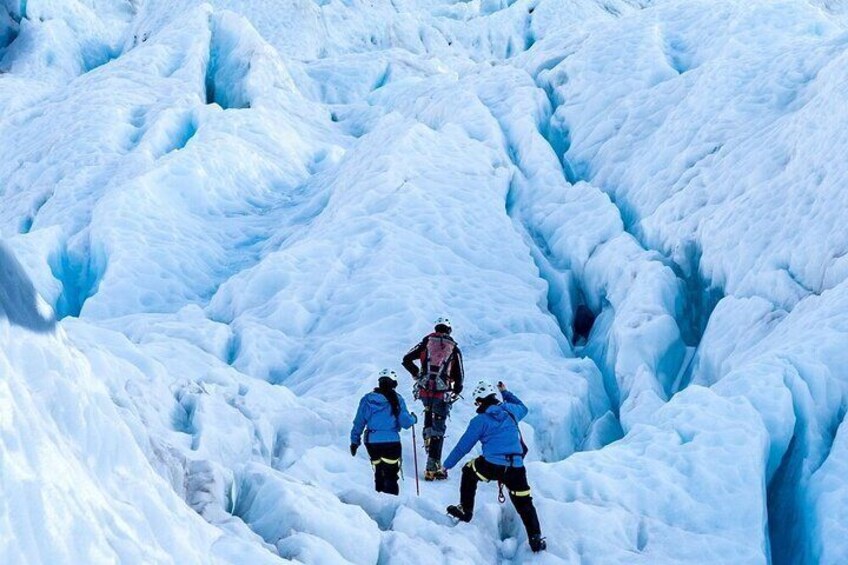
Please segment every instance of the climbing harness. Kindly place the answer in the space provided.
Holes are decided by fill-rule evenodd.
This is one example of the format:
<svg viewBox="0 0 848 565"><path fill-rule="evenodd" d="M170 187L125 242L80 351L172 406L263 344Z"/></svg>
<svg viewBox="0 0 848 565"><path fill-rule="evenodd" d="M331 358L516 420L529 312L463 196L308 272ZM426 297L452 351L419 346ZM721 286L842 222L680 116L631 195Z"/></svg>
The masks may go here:
<svg viewBox="0 0 848 565"><path fill-rule="evenodd" d="M391 459L384 457L379 458L371 460L371 465L375 467L381 463L384 463L389 465L400 466L401 460L400 458L395 459Z"/></svg>
<svg viewBox="0 0 848 565"><path fill-rule="evenodd" d="M472 471L476 474L479 479L484 482L490 482L490 480L477 470L476 465L476 459L472 459L468 464L468 465Z"/></svg>

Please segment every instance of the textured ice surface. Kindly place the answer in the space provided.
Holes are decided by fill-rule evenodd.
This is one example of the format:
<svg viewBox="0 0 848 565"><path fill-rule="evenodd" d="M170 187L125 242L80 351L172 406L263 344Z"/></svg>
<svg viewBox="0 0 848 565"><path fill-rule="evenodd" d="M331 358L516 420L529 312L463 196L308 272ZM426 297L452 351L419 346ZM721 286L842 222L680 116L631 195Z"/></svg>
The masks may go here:
<svg viewBox="0 0 848 565"><path fill-rule="evenodd" d="M845 186L845 10L831 2L446 1L436 0L191 2L94 0L0 3L0 314L2 522L0 557L11 562L171 561L416 563L445 562L747 563L845 562L844 521L846 272ZM481 485L474 523L454 525L442 511L457 498L459 472L414 496L410 437L404 436L404 483L398 500L374 495L366 457L350 458L345 441L356 402L382 366L392 367L440 314L452 317L470 380L505 380L532 409L521 430L531 447L529 477L550 550L533 559L515 511L496 502L493 485ZM474 413L469 400L456 404L449 425L448 448Z"/></svg>

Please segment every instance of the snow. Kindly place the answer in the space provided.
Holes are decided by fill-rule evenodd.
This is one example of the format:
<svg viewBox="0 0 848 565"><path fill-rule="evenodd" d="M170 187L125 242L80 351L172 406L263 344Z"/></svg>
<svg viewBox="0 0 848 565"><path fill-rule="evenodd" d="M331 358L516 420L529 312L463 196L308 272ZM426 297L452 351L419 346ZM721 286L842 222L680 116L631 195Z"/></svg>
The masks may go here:
<svg viewBox="0 0 848 565"><path fill-rule="evenodd" d="M4 562L229 562L384 563L451 562L839 563L845 561L846 359L845 164L845 10L829 2L490 0L456 3L439 0L180 2L169 0L33 0L0 3L0 467L0 559ZM414 494L411 438L404 434L403 483L397 499L375 494L366 456L349 457L346 438L357 401L443 315L451 316L469 380L505 381L531 408L521 430L530 448L528 473L549 551L533 557L514 509L496 503L493 485L482 484L473 523L455 525L443 512L458 496L459 472ZM446 444L448 450L475 412L468 398L454 405ZM419 414L406 380L398 390Z"/></svg>

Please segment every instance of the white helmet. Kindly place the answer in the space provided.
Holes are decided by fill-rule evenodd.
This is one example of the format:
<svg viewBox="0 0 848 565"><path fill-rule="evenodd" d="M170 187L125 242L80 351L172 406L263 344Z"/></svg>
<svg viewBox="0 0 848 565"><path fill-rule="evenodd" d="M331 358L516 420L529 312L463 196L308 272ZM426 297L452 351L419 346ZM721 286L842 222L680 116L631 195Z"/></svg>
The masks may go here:
<svg viewBox="0 0 848 565"><path fill-rule="evenodd" d="M387 378L391 379L396 385L398 381L398 377L395 371L390 369L386 368L381 370L378 375L378 379Z"/></svg>
<svg viewBox="0 0 848 565"><path fill-rule="evenodd" d="M449 329L453 329L452 328L451 322L449 318L445 316L440 316L442 317L437 318L434 323L434 326L438 326L441 325L445 326Z"/></svg>
<svg viewBox="0 0 848 565"><path fill-rule="evenodd" d="M497 399L498 397L498 392L496 388L491 384L485 381L480 380L474 389L472 396L475 400L485 398L494 394Z"/></svg>

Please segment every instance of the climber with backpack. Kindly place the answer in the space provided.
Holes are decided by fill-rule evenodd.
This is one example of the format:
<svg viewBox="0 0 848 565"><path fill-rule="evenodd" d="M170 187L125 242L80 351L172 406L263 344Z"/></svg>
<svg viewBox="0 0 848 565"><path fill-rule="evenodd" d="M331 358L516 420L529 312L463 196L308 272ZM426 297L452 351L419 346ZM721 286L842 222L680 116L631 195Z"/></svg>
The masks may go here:
<svg viewBox="0 0 848 565"><path fill-rule="evenodd" d="M469 522L473 514L478 481L488 482L497 480L499 487L499 501L504 503L503 486L508 489L511 500L525 527L530 547L534 553L546 549L546 542L541 533L539 521L532 499L524 462L527 449L520 432L518 423L528 412L527 407L499 381L497 390L489 383L480 380L473 392L478 414L470 421L467 429L445 461L445 467L450 470L471 450L479 440L482 444L482 455L463 465L460 492L460 504L447 506L447 513L460 521ZM498 390L503 398L502 402L498 397Z"/></svg>
<svg viewBox="0 0 848 565"><path fill-rule="evenodd" d="M361 399L354 419L350 437L350 454L355 457L364 431L365 443L375 474L375 491L395 495L399 494L398 480L401 467L401 458L402 452L399 433L400 429L407 429L417 422L416 414L408 412L404 399L396 391L397 383L397 373L388 369L383 369L378 376L378 386Z"/></svg>
<svg viewBox="0 0 848 565"><path fill-rule="evenodd" d="M450 320L445 317L440 317L435 322L434 332L427 335L403 357L402 364L415 380L414 391L415 398L422 401L424 408L424 421L423 438L428 457L424 477L427 481L447 479L447 473L441 462L442 450L448 417L452 403L458 399L462 390L464 375L461 351L455 340L451 336L452 328ZM418 361L420 366L416 365L414 361Z"/></svg>

